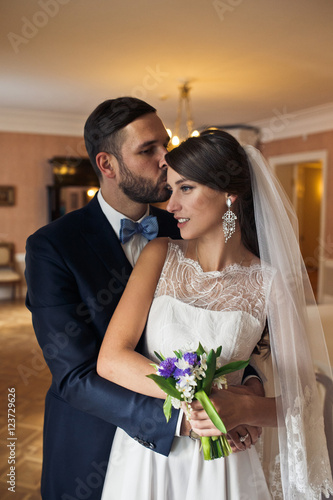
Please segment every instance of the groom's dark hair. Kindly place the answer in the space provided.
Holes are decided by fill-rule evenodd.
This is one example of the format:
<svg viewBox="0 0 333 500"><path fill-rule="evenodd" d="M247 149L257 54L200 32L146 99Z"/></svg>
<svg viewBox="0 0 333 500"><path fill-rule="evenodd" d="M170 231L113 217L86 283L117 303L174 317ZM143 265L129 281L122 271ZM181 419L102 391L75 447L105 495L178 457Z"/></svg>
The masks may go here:
<svg viewBox="0 0 333 500"><path fill-rule="evenodd" d="M120 157L120 149L122 144L121 137L121 132L124 127L138 118L149 113L156 112L156 109L147 103L139 99L132 97L121 97L119 98L106 100L97 106L87 119L84 129L84 136L86 148L93 167L98 177L101 178L101 173L96 164L96 155L104 151L114 155L118 160Z"/></svg>

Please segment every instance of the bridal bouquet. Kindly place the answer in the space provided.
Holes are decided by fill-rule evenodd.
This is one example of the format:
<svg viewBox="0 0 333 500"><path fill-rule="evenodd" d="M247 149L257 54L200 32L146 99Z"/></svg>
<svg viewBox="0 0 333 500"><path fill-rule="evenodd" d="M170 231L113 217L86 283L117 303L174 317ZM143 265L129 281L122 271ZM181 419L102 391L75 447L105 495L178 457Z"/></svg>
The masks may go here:
<svg viewBox="0 0 333 500"><path fill-rule="evenodd" d="M208 353L200 343L198 349L190 352L174 351L175 357L166 358L158 353L154 352L160 361L159 365L153 364L157 373L148 375L167 395L163 408L166 421L170 419L172 408L180 408L182 402L186 403L189 410L189 404L195 399L199 401L213 423L222 433L222 436L208 437L201 437L204 459L209 460L228 456L232 451L226 437L226 429L209 396L213 385L221 388L226 385L225 375L234 371L245 368L249 361L235 361L219 367L219 358L221 354L222 346L218 347L215 352L212 348ZM189 411L187 417L189 418Z"/></svg>

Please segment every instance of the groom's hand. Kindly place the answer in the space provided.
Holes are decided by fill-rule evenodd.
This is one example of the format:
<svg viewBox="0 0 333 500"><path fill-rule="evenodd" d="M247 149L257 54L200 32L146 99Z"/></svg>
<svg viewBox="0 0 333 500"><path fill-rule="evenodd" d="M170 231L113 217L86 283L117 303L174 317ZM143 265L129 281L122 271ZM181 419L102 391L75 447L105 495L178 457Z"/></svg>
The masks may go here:
<svg viewBox="0 0 333 500"><path fill-rule="evenodd" d="M257 396L264 397L265 393L263 385L261 381L256 377L251 377L247 379L243 385L245 387L253 394Z"/></svg>
<svg viewBox="0 0 333 500"><path fill-rule="evenodd" d="M190 423L187 419L185 414L184 412L181 424L180 433L181 436L189 436L190 428L191 430L191 425Z"/></svg>

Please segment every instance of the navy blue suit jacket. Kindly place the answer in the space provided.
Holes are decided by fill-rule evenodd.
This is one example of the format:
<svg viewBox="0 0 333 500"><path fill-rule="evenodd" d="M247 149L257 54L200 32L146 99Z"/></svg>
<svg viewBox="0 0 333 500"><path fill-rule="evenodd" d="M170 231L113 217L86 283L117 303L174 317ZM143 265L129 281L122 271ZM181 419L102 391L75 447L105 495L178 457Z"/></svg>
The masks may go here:
<svg viewBox="0 0 333 500"><path fill-rule="evenodd" d="M47 394L45 407L43 463L41 492L43 500L100 499L109 455L116 426L123 428L127 433L142 444L164 455L168 455L174 436L178 412L174 412L167 425L162 410L163 401L136 394L99 377L96 372L96 362L100 346L111 316L121 296L132 269L111 226L102 211L96 197L88 205L81 209L68 214L40 229L28 238L26 250L26 277L28 288L26 303L31 313L36 336L52 375L52 384ZM151 207L151 213L158 216L160 229L159 236L180 237L173 218L167 212Z"/></svg>

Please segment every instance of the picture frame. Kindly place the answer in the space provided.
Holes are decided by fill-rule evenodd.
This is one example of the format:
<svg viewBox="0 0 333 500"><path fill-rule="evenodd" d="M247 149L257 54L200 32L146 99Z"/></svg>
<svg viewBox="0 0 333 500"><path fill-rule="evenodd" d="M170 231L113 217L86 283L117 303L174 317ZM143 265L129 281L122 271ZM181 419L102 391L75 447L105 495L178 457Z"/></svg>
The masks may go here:
<svg viewBox="0 0 333 500"><path fill-rule="evenodd" d="M15 205L15 187L13 186L0 186L0 206L11 206Z"/></svg>

